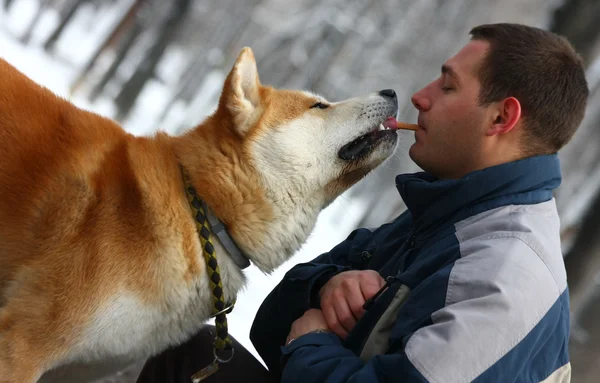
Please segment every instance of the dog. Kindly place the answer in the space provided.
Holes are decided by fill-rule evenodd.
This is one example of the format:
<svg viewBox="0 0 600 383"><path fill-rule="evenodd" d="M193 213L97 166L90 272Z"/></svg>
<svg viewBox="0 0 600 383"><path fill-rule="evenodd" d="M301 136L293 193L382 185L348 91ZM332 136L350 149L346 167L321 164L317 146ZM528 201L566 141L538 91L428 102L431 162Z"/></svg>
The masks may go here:
<svg viewBox="0 0 600 383"><path fill-rule="evenodd" d="M340 102L330 102L308 91L279 89L261 84L253 51L247 47L242 49L225 81L216 110L199 125L177 136L158 131L153 137L132 136L113 120L78 108L27 78L3 59L0 64L0 383L28 383L52 380L52 372L69 366L90 367L91 376L64 374L58 381L85 381L129 363L149 357L190 338L214 312L209 271L190 194L203 204L205 214L222 226L225 238L212 234L215 261L219 264L223 300L230 303L246 282L242 270L245 259L267 274L289 259L307 239L321 210L391 155L397 143L397 131L384 121L398 112L397 94L388 89Z"/></svg>

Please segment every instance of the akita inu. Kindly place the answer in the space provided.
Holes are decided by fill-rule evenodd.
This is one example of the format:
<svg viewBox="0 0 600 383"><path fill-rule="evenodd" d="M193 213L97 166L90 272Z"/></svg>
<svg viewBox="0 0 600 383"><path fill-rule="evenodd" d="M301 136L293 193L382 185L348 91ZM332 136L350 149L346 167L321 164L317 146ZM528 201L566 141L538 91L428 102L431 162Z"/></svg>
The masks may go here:
<svg viewBox="0 0 600 383"><path fill-rule="evenodd" d="M339 195L381 163L392 153L397 141L396 124L385 120L397 114L397 99L393 90L385 90L335 104L308 92L276 89L261 85L252 50L244 48L226 79L216 111L197 127L178 137L160 133L152 137L135 137L125 132L116 122L78 108L31 81L3 60L0 64L0 382L21 383L37 382L45 372L65 365L102 366L115 370L115 362L126 363L148 357L191 337L213 313L212 267L206 265L195 215L200 203L190 204L190 193L204 202L205 213L218 218L228 236L213 235L214 253L219 266L224 302L231 302L245 282L242 270L245 257L264 272L270 272L294 254L308 237L320 211ZM59 381L88 379L77 375Z"/></svg>

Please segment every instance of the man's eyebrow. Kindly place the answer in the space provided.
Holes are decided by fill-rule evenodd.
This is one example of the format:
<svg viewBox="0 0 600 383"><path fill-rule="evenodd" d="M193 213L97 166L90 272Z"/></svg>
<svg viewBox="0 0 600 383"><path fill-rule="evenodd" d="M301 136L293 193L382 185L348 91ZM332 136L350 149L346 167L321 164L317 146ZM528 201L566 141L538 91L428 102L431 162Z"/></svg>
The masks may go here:
<svg viewBox="0 0 600 383"><path fill-rule="evenodd" d="M441 71L443 74L447 74L454 78L457 82L458 81L458 77L455 71L449 66L445 64L444 63L441 67Z"/></svg>

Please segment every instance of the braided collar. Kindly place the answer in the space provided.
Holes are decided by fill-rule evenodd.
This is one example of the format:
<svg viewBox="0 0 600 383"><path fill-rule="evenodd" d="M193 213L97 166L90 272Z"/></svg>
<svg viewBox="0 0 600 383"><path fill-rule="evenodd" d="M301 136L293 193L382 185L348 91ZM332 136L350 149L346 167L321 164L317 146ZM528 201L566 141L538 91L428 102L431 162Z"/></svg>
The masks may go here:
<svg viewBox="0 0 600 383"><path fill-rule="evenodd" d="M206 205L200 200L185 171L183 171L184 179L186 187L186 194L192 210L201 243L209 277L209 282L213 299L213 305L211 318L215 318L216 335L213 346L214 360L210 365L194 374L192 377L192 382L198 382L217 371L219 363L223 364L229 362L233 357L234 353L233 342L229 334L226 314L231 312L235 303L235 299L228 305L225 304L222 281L220 274L220 269L217 260L211 236L212 232L210 223L206 213ZM223 356L224 353L230 353L227 357Z"/></svg>
<svg viewBox="0 0 600 383"><path fill-rule="evenodd" d="M202 208L204 219L208 219L208 228L218 239L236 265L238 267L243 270L250 265L249 257L239 248L229 234L223 222L219 220L209 208L205 201L201 200L198 196L195 189L192 185L188 175L182 167L186 191L188 198L192 204L191 195L196 202L197 200L195 210Z"/></svg>

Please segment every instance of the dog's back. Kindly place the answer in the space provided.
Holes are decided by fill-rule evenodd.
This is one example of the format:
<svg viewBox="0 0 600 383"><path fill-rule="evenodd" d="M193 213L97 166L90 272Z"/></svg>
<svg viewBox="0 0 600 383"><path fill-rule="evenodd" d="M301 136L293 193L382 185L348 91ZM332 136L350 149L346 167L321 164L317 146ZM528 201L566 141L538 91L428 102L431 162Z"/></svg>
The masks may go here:
<svg viewBox="0 0 600 383"><path fill-rule="evenodd" d="M103 166L97 152L97 143L102 139L107 147L116 142L124 141L125 133L114 123L97 115L79 109L27 78L4 60L0 60L0 140L0 237L0 284L5 284L13 279L17 266L37 261L28 257L45 254L35 249L53 247L55 243L46 243L53 235L46 230L50 227L59 230L67 229L86 212L77 211L83 200L93 198L93 191L88 189L84 179L92 168Z"/></svg>

